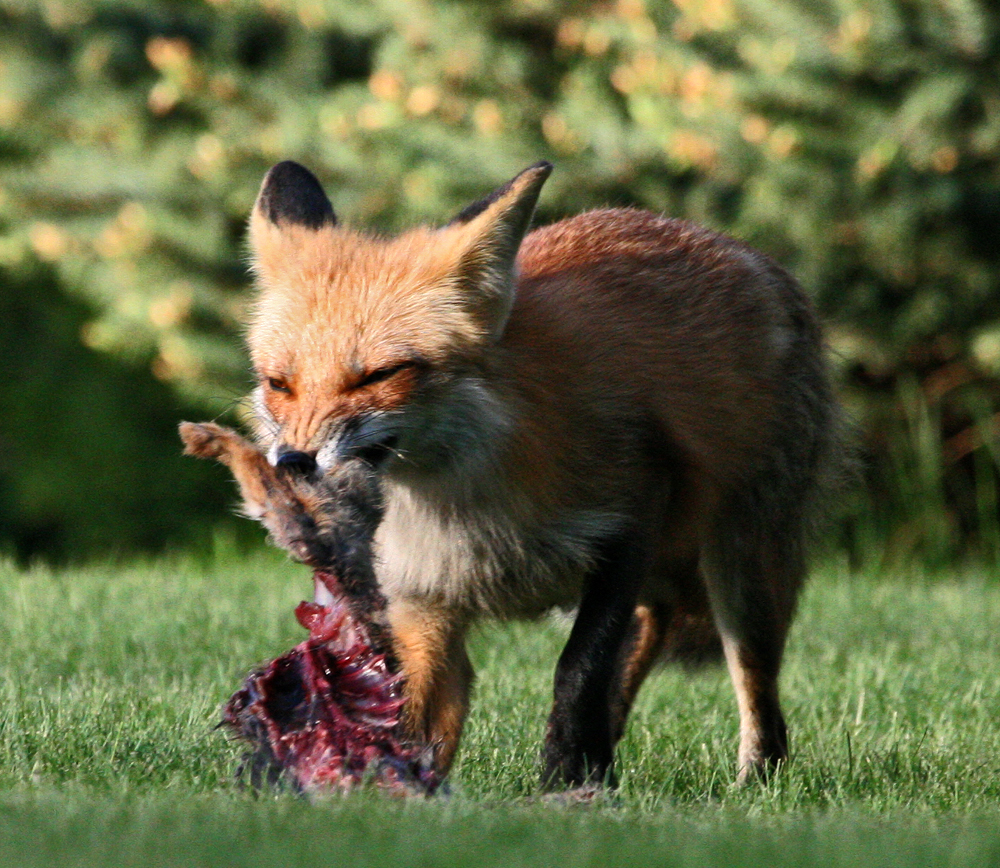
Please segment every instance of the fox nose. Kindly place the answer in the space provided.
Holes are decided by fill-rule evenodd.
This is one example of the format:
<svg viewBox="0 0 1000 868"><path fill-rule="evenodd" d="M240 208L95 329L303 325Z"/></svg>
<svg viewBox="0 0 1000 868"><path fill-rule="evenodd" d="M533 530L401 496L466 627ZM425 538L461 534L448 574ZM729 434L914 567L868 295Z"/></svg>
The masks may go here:
<svg viewBox="0 0 1000 868"><path fill-rule="evenodd" d="M281 447L278 451L275 466L286 470L296 475L305 476L313 474L317 468L317 463L314 455L306 452Z"/></svg>

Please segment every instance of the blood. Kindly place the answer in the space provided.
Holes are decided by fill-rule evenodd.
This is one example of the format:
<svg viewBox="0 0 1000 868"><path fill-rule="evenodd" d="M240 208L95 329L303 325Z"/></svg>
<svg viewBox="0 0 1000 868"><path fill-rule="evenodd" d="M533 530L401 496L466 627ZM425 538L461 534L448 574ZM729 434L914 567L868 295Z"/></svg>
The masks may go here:
<svg viewBox="0 0 1000 868"><path fill-rule="evenodd" d="M283 782L304 793L346 791L367 783L402 794L432 794L442 782L433 768L433 750L409 741L402 732L403 681L388 650L379 650L367 623L356 617L334 574L317 570L315 580L325 586L333 598L329 605L305 601L294 610L299 623L310 632L308 638L285 654L257 668L225 704L221 725L250 746L240 770L255 788Z"/></svg>

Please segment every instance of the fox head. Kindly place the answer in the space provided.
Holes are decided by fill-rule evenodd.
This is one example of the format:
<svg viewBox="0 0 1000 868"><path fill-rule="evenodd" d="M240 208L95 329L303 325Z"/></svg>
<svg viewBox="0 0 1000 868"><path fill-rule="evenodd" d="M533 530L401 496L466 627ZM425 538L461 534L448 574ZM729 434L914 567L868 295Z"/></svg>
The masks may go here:
<svg viewBox="0 0 1000 868"><path fill-rule="evenodd" d="M247 335L258 384L253 396L258 436L271 462L308 475L328 471L345 459L361 457L377 467L392 467L401 473L437 469L471 455L484 427L504 426L503 404L491 392L484 374L507 323L514 300L516 255L551 165L541 161L440 228L417 228L390 239L342 227L317 178L297 163L282 162L271 169L264 180L250 220L249 238L258 294Z"/></svg>

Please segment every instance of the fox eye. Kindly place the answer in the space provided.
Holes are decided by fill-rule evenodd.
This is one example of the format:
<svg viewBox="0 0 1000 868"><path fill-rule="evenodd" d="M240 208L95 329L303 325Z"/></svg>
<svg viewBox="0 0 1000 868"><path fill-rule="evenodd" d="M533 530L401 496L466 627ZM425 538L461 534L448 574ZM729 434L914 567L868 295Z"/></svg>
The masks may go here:
<svg viewBox="0 0 1000 868"><path fill-rule="evenodd" d="M415 363L411 361L405 361L373 371L364 376L355 386L355 388L363 388L389 379L406 369L414 367Z"/></svg>
<svg viewBox="0 0 1000 868"><path fill-rule="evenodd" d="M282 378L270 377L267 380L268 386L274 391L289 394L291 393L291 389L286 381Z"/></svg>

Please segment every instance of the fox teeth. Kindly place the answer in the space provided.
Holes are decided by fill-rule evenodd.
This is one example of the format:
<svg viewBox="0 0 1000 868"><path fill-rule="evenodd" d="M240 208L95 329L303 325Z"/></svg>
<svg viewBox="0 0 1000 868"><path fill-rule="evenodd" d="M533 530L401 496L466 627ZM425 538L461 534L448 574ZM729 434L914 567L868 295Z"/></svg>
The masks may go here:
<svg viewBox="0 0 1000 868"><path fill-rule="evenodd" d="M318 576L314 578L314 602L323 606L333 606L335 601L332 593L322 580Z"/></svg>

